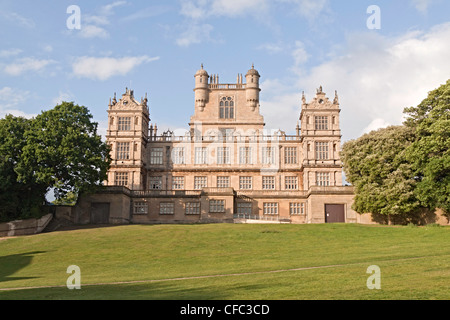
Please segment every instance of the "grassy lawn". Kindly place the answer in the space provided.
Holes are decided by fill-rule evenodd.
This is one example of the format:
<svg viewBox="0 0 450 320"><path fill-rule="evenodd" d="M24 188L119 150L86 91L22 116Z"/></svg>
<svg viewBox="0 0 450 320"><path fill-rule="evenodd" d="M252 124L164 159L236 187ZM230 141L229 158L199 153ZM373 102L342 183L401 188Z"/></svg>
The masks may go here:
<svg viewBox="0 0 450 320"><path fill-rule="evenodd" d="M450 299L450 227L410 227L366 226L351 224L305 225L274 225L212 224L208 225L137 225L91 228L4 239L0 241L0 299L149 299L242 300L379 299ZM78 265L81 271L81 290L70 290L65 287L68 276L66 270L69 265ZM381 271L381 290L369 290L365 284L369 276L366 272L369 265L378 265ZM1 289L50 286L51 287L6 291Z"/></svg>

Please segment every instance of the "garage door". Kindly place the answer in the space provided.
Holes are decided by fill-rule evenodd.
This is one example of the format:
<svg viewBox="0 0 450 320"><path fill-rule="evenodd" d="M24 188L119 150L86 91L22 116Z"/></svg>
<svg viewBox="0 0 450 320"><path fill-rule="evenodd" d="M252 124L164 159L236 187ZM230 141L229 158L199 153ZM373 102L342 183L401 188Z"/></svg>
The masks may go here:
<svg viewBox="0 0 450 320"><path fill-rule="evenodd" d="M325 207L325 222L328 223L345 223L345 205L343 204L326 204Z"/></svg>

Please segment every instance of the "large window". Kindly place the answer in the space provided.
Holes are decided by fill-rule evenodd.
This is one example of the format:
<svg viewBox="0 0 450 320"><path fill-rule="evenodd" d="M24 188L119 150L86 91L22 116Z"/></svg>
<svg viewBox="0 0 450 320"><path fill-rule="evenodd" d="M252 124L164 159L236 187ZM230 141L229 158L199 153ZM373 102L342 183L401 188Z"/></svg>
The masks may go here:
<svg viewBox="0 0 450 320"><path fill-rule="evenodd" d="M185 214L188 215L199 215L200 213L200 202L187 202L185 205Z"/></svg>
<svg viewBox="0 0 450 320"><path fill-rule="evenodd" d="M327 173L320 172L316 173L316 182L317 186L329 186L330 184L330 174L328 173Z"/></svg>
<svg viewBox="0 0 450 320"><path fill-rule="evenodd" d="M174 147L172 151L172 160L174 164L185 164L185 155L184 148L182 147Z"/></svg>
<svg viewBox="0 0 450 320"><path fill-rule="evenodd" d="M229 188L230 186L230 177L228 176L218 176L217 179L217 187L220 188Z"/></svg>
<svg viewBox="0 0 450 320"><path fill-rule="evenodd" d="M150 164L156 165L160 165L163 164L163 148L152 148L150 152Z"/></svg>
<svg viewBox="0 0 450 320"><path fill-rule="evenodd" d="M118 120L118 130L121 131L130 131L131 129L131 117L119 117Z"/></svg>
<svg viewBox="0 0 450 320"><path fill-rule="evenodd" d="M275 164L275 147L262 147L262 163L265 164Z"/></svg>
<svg viewBox="0 0 450 320"><path fill-rule="evenodd" d="M133 213L136 214L147 214L148 212L148 206L146 202L144 201L140 201L138 202L134 202L134 208Z"/></svg>
<svg viewBox="0 0 450 320"><path fill-rule="evenodd" d="M326 116L316 116L315 119L315 130L328 130L328 117Z"/></svg>
<svg viewBox="0 0 450 320"><path fill-rule="evenodd" d="M288 190L297 190L298 188L298 177L296 176L289 176L285 177L285 189Z"/></svg>
<svg viewBox="0 0 450 320"><path fill-rule="evenodd" d="M195 164L207 164L207 158L208 154L207 149L206 147L196 147L195 150Z"/></svg>
<svg viewBox="0 0 450 320"><path fill-rule="evenodd" d="M127 186L128 184L128 172L116 172L115 175L115 185L120 186Z"/></svg>
<svg viewBox="0 0 450 320"><path fill-rule="evenodd" d="M263 176L262 179L262 189L265 190L274 190L275 188L275 177L273 176Z"/></svg>
<svg viewBox="0 0 450 320"><path fill-rule="evenodd" d="M218 147L217 150L217 164L229 164L231 163L230 156L230 148L228 147Z"/></svg>
<svg viewBox="0 0 450 320"><path fill-rule="evenodd" d="M185 178L181 176L174 176L176 177L172 177L172 189L175 190L183 190L185 189L184 187L185 183Z"/></svg>
<svg viewBox="0 0 450 320"><path fill-rule="evenodd" d="M161 202L160 205L160 214L163 215L173 215L174 213L174 203L172 202Z"/></svg>
<svg viewBox="0 0 450 320"><path fill-rule="evenodd" d="M306 211L305 210L305 203L301 202L299 203L290 203L289 205L290 215L305 215Z"/></svg>
<svg viewBox="0 0 450 320"><path fill-rule="evenodd" d="M212 213L221 213L225 212L225 200L210 200L209 203L209 212Z"/></svg>
<svg viewBox="0 0 450 320"><path fill-rule="evenodd" d="M233 119L234 117L234 98L230 97L222 97L219 103L219 118L222 119Z"/></svg>
<svg viewBox="0 0 450 320"><path fill-rule="evenodd" d="M204 188L207 188L207 177L205 176L196 176L198 177L194 177L194 189L196 190L200 190Z"/></svg>
<svg viewBox="0 0 450 320"><path fill-rule="evenodd" d="M316 159L319 160L327 160L329 159L329 155L328 142L317 142L315 143Z"/></svg>
<svg viewBox="0 0 450 320"><path fill-rule="evenodd" d="M117 145L116 156L117 154L117 160L126 160L130 159L130 143L128 142L118 142Z"/></svg>
<svg viewBox="0 0 450 320"><path fill-rule="evenodd" d="M263 214L268 215L278 215L278 203L263 203Z"/></svg>
<svg viewBox="0 0 450 320"><path fill-rule="evenodd" d="M239 152L239 164L252 164L252 148L250 147L240 147Z"/></svg>
<svg viewBox="0 0 450 320"><path fill-rule="evenodd" d="M252 213L252 203L250 202L238 202L237 205L237 213L240 214L251 215Z"/></svg>
<svg viewBox="0 0 450 320"><path fill-rule="evenodd" d="M252 177L240 177L239 182L239 188L242 190L251 190L252 188Z"/></svg>
<svg viewBox="0 0 450 320"><path fill-rule="evenodd" d="M285 150L285 164L297 164L297 147L286 147Z"/></svg>
<svg viewBox="0 0 450 320"><path fill-rule="evenodd" d="M149 189L154 190L161 190L162 188L162 177L158 176L160 177L150 177L149 180Z"/></svg>

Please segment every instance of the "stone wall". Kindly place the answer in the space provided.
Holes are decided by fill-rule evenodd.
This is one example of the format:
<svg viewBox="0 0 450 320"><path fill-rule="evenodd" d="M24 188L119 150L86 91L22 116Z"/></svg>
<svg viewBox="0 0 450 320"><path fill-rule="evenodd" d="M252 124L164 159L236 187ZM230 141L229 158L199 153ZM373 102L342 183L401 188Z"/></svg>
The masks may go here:
<svg viewBox="0 0 450 320"><path fill-rule="evenodd" d="M39 219L35 219L17 220L5 223L0 223L0 237L12 236L29 235L40 233L48 224L52 220L53 214L47 214Z"/></svg>

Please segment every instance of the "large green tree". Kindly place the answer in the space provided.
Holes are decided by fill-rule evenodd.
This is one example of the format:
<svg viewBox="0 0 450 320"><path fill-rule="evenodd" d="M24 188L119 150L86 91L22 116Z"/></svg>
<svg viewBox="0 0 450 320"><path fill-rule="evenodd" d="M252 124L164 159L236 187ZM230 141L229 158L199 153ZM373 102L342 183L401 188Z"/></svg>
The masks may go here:
<svg viewBox="0 0 450 320"><path fill-rule="evenodd" d="M8 182L1 185L4 197L12 196L15 189L28 190L34 200L32 204L22 200L28 193L18 193L20 199L15 198L9 202L17 203L20 209L15 212L16 217L24 218L25 214L45 202L45 194L53 188L56 200L65 198L68 193L78 194L85 192L92 192L106 180L106 175L110 162L109 148L107 144L101 141L101 137L97 133L98 124L92 121L92 116L86 107L67 102L63 103L50 110L43 112L33 119L29 120L11 116L2 119L3 128L0 124L1 176L6 177ZM15 213L8 211L8 218ZM3 217L7 213L0 212Z"/></svg>
<svg viewBox="0 0 450 320"><path fill-rule="evenodd" d="M405 122L406 126L415 130L416 139L407 150L407 157L412 166L416 178L418 182L415 192L417 196L425 206L432 210L435 208L442 208L448 215L450 212L450 79L446 84L429 93L428 97L424 100L416 107L405 108L404 113L408 116Z"/></svg>
<svg viewBox="0 0 450 320"><path fill-rule="evenodd" d="M355 186L355 197L353 209L360 213L368 213L386 215L408 215L421 209L421 205L414 192L416 185L412 168L406 157L406 149L415 139L414 130L404 126L393 126L368 133L357 139L345 142L341 155L347 180Z"/></svg>

